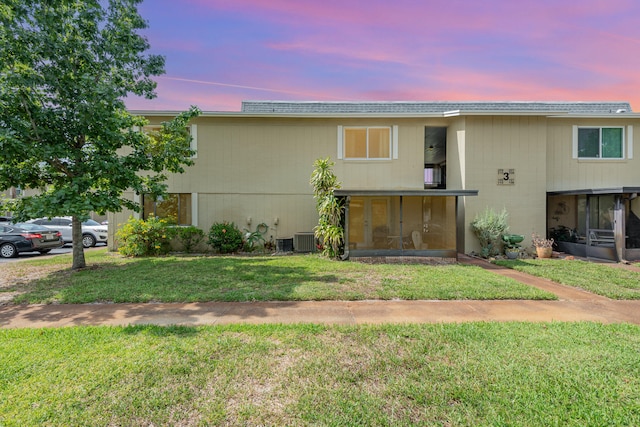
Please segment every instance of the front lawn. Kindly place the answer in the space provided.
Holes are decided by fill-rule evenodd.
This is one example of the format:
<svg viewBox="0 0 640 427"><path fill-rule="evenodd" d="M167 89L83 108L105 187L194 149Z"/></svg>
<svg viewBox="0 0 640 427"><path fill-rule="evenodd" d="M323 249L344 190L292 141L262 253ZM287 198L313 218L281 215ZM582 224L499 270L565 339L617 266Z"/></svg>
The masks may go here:
<svg viewBox="0 0 640 427"><path fill-rule="evenodd" d="M552 259L522 259L520 260L496 260L496 264L529 274L549 279L559 283L583 289L593 293L615 299L640 299L640 272L627 270L621 267L609 264L589 262L578 260Z"/></svg>
<svg viewBox="0 0 640 427"><path fill-rule="evenodd" d="M126 327L80 327L53 329L0 330L0 426L49 425L373 425L434 425L587 426L640 425L640 327L632 325L606 325L591 323L469 323L443 324L364 326L285 325L181 327L136 326Z"/></svg>
<svg viewBox="0 0 640 427"><path fill-rule="evenodd" d="M480 300L511 299L557 299L554 295L474 266L463 265L377 264L332 261L315 255L243 257L168 257L132 259L109 253L104 250L87 251L88 270L69 272L70 256L60 256L9 264L15 278L41 268L47 272L44 277L6 286L5 290L17 292L13 303L171 302L244 301L355 300L374 299L435 300L469 299Z"/></svg>

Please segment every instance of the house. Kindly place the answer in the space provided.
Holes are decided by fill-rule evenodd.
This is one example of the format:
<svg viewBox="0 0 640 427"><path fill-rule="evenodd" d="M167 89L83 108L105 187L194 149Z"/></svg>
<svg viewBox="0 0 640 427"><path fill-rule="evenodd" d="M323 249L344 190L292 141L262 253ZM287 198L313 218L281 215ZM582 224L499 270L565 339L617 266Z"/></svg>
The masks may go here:
<svg viewBox="0 0 640 427"><path fill-rule="evenodd" d="M193 120L191 130L197 152L194 165L183 174L170 176L168 200L154 201L142 195L128 195L144 204L143 216L173 214L181 224L194 224L207 231L213 222L226 220L252 231L259 225L267 224L266 240L294 239L298 247L308 248L308 238L318 220L309 180L315 159L330 157L342 188L336 194L346 200L346 249L348 256L384 256L388 255L454 257L459 253L479 251L479 243L469 227L475 216L487 208L508 211L510 232L525 235L524 247L529 245L532 232L560 237L566 250L584 256L614 259L640 259L640 159L633 157L640 133L633 129L640 119L627 102L319 102L245 101L240 112L208 112ZM173 111L136 111L156 125L177 115ZM111 214L110 225L125 222L131 212ZM110 245L115 248L114 227L111 227Z"/></svg>

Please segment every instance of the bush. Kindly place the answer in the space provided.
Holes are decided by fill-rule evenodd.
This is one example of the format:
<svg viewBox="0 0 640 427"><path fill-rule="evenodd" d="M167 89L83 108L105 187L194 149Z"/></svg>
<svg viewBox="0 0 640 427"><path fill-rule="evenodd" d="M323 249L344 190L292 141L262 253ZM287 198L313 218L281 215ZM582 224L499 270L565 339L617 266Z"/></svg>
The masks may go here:
<svg viewBox="0 0 640 427"><path fill-rule="evenodd" d="M242 234L233 222L225 222L219 223L215 223L211 226L208 237L209 244L215 249L224 254L234 252L241 248L243 244Z"/></svg>
<svg viewBox="0 0 640 427"><path fill-rule="evenodd" d="M508 231L507 219L508 214L505 208L501 213L497 213L491 209L487 208L483 213L477 214L471 225L472 230L480 242L481 248L480 256L486 258L500 254L500 240L502 235Z"/></svg>
<svg viewBox="0 0 640 427"><path fill-rule="evenodd" d="M175 229L175 234L176 238L180 243L184 249L184 251L188 253L192 253L204 239L205 237L204 231L194 226L189 226L185 227L179 227Z"/></svg>
<svg viewBox="0 0 640 427"><path fill-rule="evenodd" d="M136 219L131 217L117 233L117 238L119 242L119 253L126 256L154 256L167 254L170 250L170 241L173 236L174 232L165 219L151 218L146 220Z"/></svg>
<svg viewBox="0 0 640 427"><path fill-rule="evenodd" d="M251 252L255 250L265 248L266 242L264 235L269 229L268 225L266 223L262 223L257 226L255 231L250 231L250 229L244 229L245 233L243 250L247 252Z"/></svg>
<svg viewBox="0 0 640 427"><path fill-rule="evenodd" d="M344 252L344 200L335 196L334 191L341 188L341 184L338 180L332 169L334 162L331 162L329 158L324 159L317 159L314 163L314 170L311 176L310 183L313 188L316 205L319 217L318 225L314 228L316 238L320 241L323 255L330 257L337 257Z"/></svg>

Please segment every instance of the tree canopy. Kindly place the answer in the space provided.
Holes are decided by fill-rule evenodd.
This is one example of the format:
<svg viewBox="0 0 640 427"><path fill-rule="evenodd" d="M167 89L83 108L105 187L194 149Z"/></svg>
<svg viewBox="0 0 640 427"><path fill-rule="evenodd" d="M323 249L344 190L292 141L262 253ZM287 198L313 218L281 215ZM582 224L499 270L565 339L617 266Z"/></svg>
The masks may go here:
<svg viewBox="0 0 640 427"><path fill-rule="evenodd" d="M147 53L151 45L140 32L148 26L136 8L142 0L35 0L27 2L20 0L4 0L0 6L0 192L12 187L39 189L38 195L13 200L11 208L18 219L70 215L74 217L74 268L85 267L80 237L80 222L92 212L120 211L124 206L138 211L139 206L122 195L128 188L139 194L163 194L167 173L180 173L192 163L191 138L186 128L189 121L200 113L195 106L163 125L162 131L154 137L139 131L148 121L127 111L124 101L130 95L154 98L156 84L151 78L164 73L164 57Z"/></svg>

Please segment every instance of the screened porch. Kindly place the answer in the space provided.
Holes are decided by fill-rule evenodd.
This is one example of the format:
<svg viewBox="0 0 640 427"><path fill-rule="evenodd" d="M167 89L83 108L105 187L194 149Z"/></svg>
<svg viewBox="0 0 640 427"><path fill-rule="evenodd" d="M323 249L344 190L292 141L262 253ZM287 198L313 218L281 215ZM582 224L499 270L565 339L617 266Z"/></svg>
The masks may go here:
<svg viewBox="0 0 640 427"><path fill-rule="evenodd" d="M455 258L464 245L462 237L458 230L458 225L463 217L463 211L458 203L461 196L477 195L477 191L450 191L446 190L404 191L360 191L338 190L335 195L345 197L345 255L357 257L386 256L418 256Z"/></svg>

